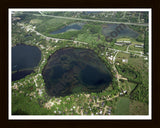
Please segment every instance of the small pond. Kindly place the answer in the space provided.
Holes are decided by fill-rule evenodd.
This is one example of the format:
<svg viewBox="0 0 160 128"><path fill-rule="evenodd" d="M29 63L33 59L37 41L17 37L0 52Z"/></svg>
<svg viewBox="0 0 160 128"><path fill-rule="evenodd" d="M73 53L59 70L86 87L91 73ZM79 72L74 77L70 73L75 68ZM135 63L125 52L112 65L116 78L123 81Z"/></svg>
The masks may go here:
<svg viewBox="0 0 160 128"><path fill-rule="evenodd" d="M110 32L111 34L114 30L115 31L118 33L118 36L115 38L120 37L129 37L136 38L139 34L138 33L134 31L126 25L125 24L125 28L124 26L120 27L123 29L119 29L119 33L116 28L120 25L118 24L107 24L104 28L103 26L102 33L106 36L110 36Z"/></svg>
<svg viewBox="0 0 160 128"><path fill-rule="evenodd" d="M62 28L52 32L49 34L57 34L69 31L74 30L78 30L82 29L82 28L84 24L85 23L74 23L69 25L68 25Z"/></svg>
<svg viewBox="0 0 160 128"><path fill-rule="evenodd" d="M108 87L112 80L112 76L110 72L107 68L106 66L96 54L94 51L86 49L74 48L65 48L57 51L53 54L50 57L44 69L42 74L45 82L47 92L49 96L54 96L56 97L69 95L75 93L87 92L88 93L95 92L99 92Z"/></svg>

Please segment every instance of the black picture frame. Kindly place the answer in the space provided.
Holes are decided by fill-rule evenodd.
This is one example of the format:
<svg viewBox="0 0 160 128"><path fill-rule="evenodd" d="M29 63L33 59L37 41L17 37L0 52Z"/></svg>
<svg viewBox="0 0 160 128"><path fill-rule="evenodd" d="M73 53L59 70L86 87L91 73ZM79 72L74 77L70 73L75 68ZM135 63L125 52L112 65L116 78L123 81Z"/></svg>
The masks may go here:
<svg viewBox="0 0 160 128"><path fill-rule="evenodd" d="M88 1L82 0L72 0L68 1L64 0L56 1L58 0L48 0L44 1L40 0L39 1L27 0L6 0L8 1L3 0L3 2L1 1L0 15L1 19L0 18L1 24L1 34L0 51L1 55L0 68L1 73L0 93L1 96L0 101L0 118L1 124L4 128L8 127L9 128L17 127L16 128L24 127L28 128L33 127L33 128L40 127L90 127L116 127L133 127L156 128L160 126L160 109L159 111L160 105L160 94L159 89L160 91L159 73L159 52L158 47L160 43L158 43L159 39L160 7L158 0L134 0L130 1L124 0L86 0ZM151 8L152 10L152 120L95 120L8 120L8 9L11 8Z"/></svg>

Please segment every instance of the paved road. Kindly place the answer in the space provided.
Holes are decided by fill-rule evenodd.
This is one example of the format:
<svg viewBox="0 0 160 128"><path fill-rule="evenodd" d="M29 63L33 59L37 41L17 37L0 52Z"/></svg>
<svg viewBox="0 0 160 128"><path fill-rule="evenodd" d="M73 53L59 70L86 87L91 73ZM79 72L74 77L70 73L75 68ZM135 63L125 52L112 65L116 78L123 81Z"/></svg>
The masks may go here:
<svg viewBox="0 0 160 128"><path fill-rule="evenodd" d="M35 30L36 29L30 28L28 27L23 24L20 25L23 26L25 28L30 30L34 32L38 35L40 35L45 38L50 40L51 39L55 40L56 41L62 40L63 41L74 41L76 43L89 44L85 42L76 41L67 39L62 39L56 38L48 37L42 34ZM127 51L124 51L110 48L107 49L113 50L117 52L121 52L125 53L130 54L131 52L128 52L131 50ZM139 54L132 54L135 55L143 57L147 57L143 55L142 54L142 53L138 51L132 51L132 52L141 53Z"/></svg>
<svg viewBox="0 0 160 128"><path fill-rule="evenodd" d="M89 43L84 42L71 40L67 39L62 39L58 38L48 37L40 33L33 28L28 27L23 24L20 25L22 26L26 29L30 30L36 33L36 34L41 36L47 39L47 40L51 40L50 39L55 41L58 42L59 40L62 41L75 41L73 42L78 43L85 44L85 45Z"/></svg>
<svg viewBox="0 0 160 128"><path fill-rule="evenodd" d="M113 63L114 65L115 61L117 55L119 51L117 51L117 52L113 58Z"/></svg>
<svg viewBox="0 0 160 128"><path fill-rule="evenodd" d="M120 24L132 25L141 26L147 26L150 24L145 24L133 23L123 22L119 22L105 21L99 20L85 19L77 18L69 17L57 16L51 15L47 15L43 13L40 11L38 12L42 15L41 16L53 17L58 18L68 19L75 20L88 21L96 22L107 23ZM35 15L36 15L36 14L35 13Z"/></svg>

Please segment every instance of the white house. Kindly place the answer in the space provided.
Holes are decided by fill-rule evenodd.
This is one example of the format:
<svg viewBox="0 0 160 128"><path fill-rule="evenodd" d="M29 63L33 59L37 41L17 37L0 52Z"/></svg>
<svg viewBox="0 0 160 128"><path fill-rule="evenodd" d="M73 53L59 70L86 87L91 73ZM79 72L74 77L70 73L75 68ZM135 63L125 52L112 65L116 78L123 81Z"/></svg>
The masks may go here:
<svg viewBox="0 0 160 128"><path fill-rule="evenodd" d="M143 45L135 44L135 47L142 48L145 46Z"/></svg>
<svg viewBox="0 0 160 128"><path fill-rule="evenodd" d="M124 63L128 63L128 59L122 59L123 64Z"/></svg>

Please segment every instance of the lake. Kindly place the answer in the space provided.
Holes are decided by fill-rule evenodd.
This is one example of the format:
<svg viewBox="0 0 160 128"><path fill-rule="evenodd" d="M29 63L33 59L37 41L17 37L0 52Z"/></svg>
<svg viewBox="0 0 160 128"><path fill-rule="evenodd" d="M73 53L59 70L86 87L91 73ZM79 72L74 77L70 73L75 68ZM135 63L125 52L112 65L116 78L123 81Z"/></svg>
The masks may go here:
<svg viewBox="0 0 160 128"><path fill-rule="evenodd" d="M119 30L118 36L115 38L120 37L129 37L136 38L139 34L138 33L134 31L126 25L125 26L124 28L122 25L122 30ZM120 26L118 25L120 24L107 24L104 28L103 26L102 33L106 36L110 36L110 32L111 33L114 31L116 31L116 27Z"/></svg>
<svg viewBox="0 0 160 128"><path fill-rule="evenodd" d="M82 28L84 24L85 23L74 23L69 25L68 25L62 28L52 32L49 34L57 34L69 31L70 29L70 31L73 30L78 30L82 29Z"/></svg>
<svg viewBox="0 0 160 128"><path fill-rule="evenodd" d="M20 45L17 45L13 47L12 48L12 73L13 71L12 76L12 81L18 80L25 77L27 75L33 72L34 67L35 67L39 64L41 57L41 52L39 48L38 47L22 44L18 44Z"/></svg>
<svg viewBox="0 0 160 128"><path fill-rule="evenodd" d="M108 87L112 80L112 76L110 72L107 68L106 66L96 54L94 51L86 49L76 48L65 48L57 51L53 54L50 57L44 69L43 70L42 74L45 82L46 90L49 96L54 96L56 97L69 95L75 93L80 93L84 92L88 93L95 92L99 92Z"/></svg>

